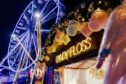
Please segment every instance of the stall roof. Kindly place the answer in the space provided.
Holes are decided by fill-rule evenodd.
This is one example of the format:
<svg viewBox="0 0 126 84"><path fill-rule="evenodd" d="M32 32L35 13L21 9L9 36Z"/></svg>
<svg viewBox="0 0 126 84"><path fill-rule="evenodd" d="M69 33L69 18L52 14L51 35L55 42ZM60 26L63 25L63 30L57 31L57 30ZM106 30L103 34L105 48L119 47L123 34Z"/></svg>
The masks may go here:
<svg viewBox="0 0 126 84"><path fill-rule="evenodd" d="M91 66L96 65L97 62L96 57L94 58L92 58L85 60L75 63L74 63L64 66L64 68L73 69L87 69Z"/></svg>

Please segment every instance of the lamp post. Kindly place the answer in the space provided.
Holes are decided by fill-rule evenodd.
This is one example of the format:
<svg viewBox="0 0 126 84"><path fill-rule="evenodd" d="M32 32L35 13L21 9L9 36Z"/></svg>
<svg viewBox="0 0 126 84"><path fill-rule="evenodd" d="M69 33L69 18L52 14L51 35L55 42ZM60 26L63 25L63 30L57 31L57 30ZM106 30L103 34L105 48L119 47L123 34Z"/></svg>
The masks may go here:
<svg viewBox="0 0 126 84"><path fill-rule="evenodd" d="M37 36L37 49L38 47L36 60L38 62L39 57L41 57L41 25L40 18L41 16L39 12L36 12L35 15L36 20L36 24ZM30 84L32 84L33 78L35 74L35 72L37 69L37 63L35 63L33 73L33 75L31 79Z"/></svg>
<svg viewBox="0 0 126 84"><path fill-rule="evenodd" d="M37 44L38 50L37 59L37 61L40 56L41 58L41 28L40 17L40 13L37 13L35 14L36 18L37 22L36 20L37 28Z"/></svg>

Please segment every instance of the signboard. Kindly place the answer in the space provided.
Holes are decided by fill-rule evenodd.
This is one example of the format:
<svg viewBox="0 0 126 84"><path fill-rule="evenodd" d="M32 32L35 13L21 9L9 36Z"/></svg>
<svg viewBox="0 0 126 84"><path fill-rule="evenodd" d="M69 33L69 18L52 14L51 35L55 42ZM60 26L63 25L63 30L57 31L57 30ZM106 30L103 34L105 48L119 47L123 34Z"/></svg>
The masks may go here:
<svg viewBox="0 0 126 84"><path fill-rule="evenodd" d="M88 52L94 49L96 49L96 46L95 39L92 38L92 37L88 37L84 39L76 44L72 46L66 50L62 52L56 56L55 63L57 63L57 64L62 62L65 61L69 60L70 59L80 55L80 54Z"/></svg>

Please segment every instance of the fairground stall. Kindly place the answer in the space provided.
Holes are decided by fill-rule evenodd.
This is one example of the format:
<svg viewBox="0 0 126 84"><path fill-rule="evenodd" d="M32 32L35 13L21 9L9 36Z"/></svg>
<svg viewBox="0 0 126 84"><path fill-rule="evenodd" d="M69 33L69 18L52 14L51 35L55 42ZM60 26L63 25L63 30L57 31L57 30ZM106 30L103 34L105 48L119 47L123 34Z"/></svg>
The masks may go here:
<svg viewBox="0 0 126 84"><path fill-rule="evenodd" d="M102 84L103 82L104 77L106 69L106 67L108 63L108 60L101 69L97 70L96 68L97 60L97 56L100 46L102 38L103 33L106 25L107 20L110 14L114 7L115 6L109 6L112 4L108 1L96 1L86 2L86 1L82 3L73 10L64 16L58 24L52 26L52 30L47 39L45 43L45 56L44 58L48 67L47 72L45 76L45 83L48 84Z"/></svg>
<svg viewBox="0 0 126 84"><path fill-rule="evenodd" d="M60 2L63 0L31 0L31 1L22 14L17 23L11 36L7 54L0 63L0 81L3 82L11 82L9 83L16 82L14 83L21 82L25 82L29 84L29 82L39 84L96 84L102 84L104 76L105 68L103 66L100 70L96 70L97 56L100 46L102 38L103 33L106 27L106 23L111 12L119 3L120 5L120 0L115 0L114 2L111 0L64 0L64 2ZM79 4L75 8L75 4Z"/></svg>

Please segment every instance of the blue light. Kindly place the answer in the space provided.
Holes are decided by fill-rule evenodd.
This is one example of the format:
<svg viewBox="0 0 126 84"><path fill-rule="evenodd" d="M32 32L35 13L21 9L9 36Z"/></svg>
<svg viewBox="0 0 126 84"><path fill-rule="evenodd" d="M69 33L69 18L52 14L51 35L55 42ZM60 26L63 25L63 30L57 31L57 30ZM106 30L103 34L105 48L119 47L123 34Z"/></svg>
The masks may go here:
<svg viewBox="0 0 126 84"><path fill-rule="evenodd" d="M61 4L60 0L43 0L39 1L37 0L33 0L26 8L19 19L14 29L11 36L7 54L0 63L0 67L4 67L1 69L0 68L0 73L5 69L7 69L15 73L17 72L18 67L20 63L18 62L22 61L21 57L22 58L27 55L26 51L30 54L35 53L35 55L31 55L33 60L35 60L37 55L37 37L35 33L36 33L36 28L35 30L36 24L36 17L39 18L40 18L41 22L41 24L46 24L53 19L53 20L55 19L54 23L58 23L59 19L62 17L60 13L62 10L62 14L63 12L61 6L62 2ZM20 71L25 71L31 67L33 66L33 62L27 56L25 64L21 69L23 69ZM44 32L46 33L50 32L50 29L44 28L46 27L42 25L41 32L44 33ZM17 42L15 38L18 38L20 42L20 43ZM22 46L24 46L26 50L24 50ZM35 18L34 15L36 12L36 16ZM7 63L7 65L4 64ZM34 31L29 31L32 30ZM41 5L42 4L44 5Z"/></svg>

